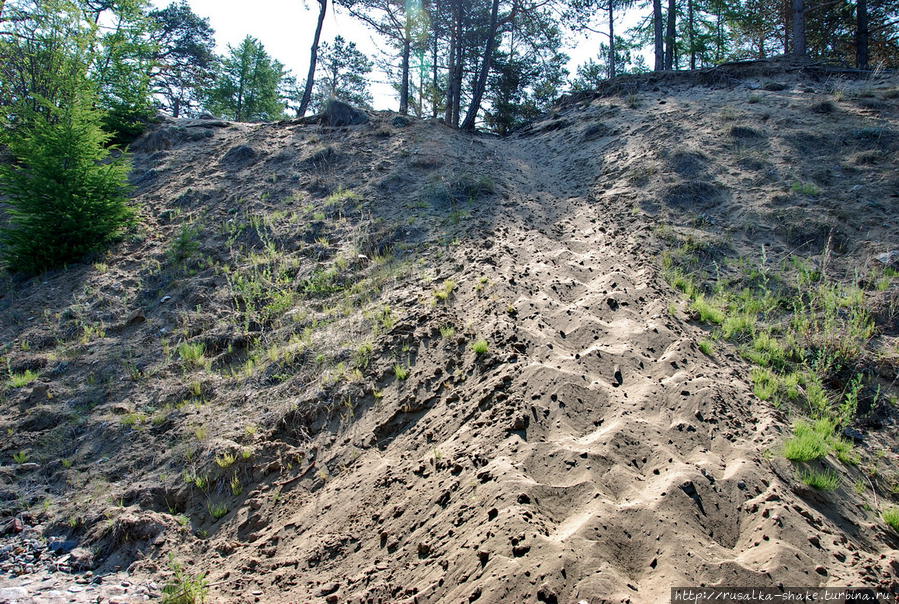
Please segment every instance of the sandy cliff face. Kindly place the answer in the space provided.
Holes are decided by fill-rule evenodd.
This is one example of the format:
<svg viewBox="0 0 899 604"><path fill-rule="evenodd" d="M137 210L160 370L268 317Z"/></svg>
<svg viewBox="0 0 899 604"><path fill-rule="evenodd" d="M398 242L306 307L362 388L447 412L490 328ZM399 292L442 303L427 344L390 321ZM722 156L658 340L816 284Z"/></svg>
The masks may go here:
<svg viewBox="0 0 899 604"><path fill-rule="evenodd" d="M37 370L38 382L5 392L3 422L12 430L3 454L29 449L42 466L4 486L51 498L51 511L33 512L29 520L94 548L101 570L132 563L133 576L166 577L165 554L171 552L194 572L208 571L214 601L663 601L672 585L868 585L897 590L897 536L879 518L895 462L895 408L879 409L878 426L861 425L860 465L833 463L843 486L827 493L806 486L781 451L801 406L777 406L754 395L749 366L725 341L710 356L697 347L711 330L691 317L662 275L660 258L673 237L708 242L705 264L724 267L733 258L825 257L843 275L897 245L899 110L895 80L847 82L836 99L833 82L783 72L712 81L681 79L633 86L619 95L571 98L558 112L507 139L472 136L421 120L397 126L384 114L365 125L338 129L306 124L167 123L135 144L137 197L146 216L144 231L94 264L7 286L2 337L17 344L7 355L14 371ZM874 343L883 375L895 370L896 335L886 310ZM896 296L896 279L870 296ZM792 185L814 182L815 196ZM765 90L773 77L784 89Z"/></svg>

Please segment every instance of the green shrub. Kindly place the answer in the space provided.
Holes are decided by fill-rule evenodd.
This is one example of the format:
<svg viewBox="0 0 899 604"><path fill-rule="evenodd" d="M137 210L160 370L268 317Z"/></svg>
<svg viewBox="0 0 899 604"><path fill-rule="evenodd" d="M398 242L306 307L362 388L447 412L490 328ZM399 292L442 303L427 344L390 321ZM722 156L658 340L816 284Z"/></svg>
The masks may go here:
<svg viewBox="0 0 899 604"><path fill-rule="evenodd" d="M472 350L479 356L487 353L489 349L489 345L487 341L482 339L479 339L472 344Z"/></svg>
<svg viewBox="0 0 899 604"><path fill-rule="evenodd" d="M698 345L700 350L707 356L713 356L715 351L715 347L713 342L707 339L705 339L700 341Z"/></svg>
<svg viewBox="0 0 899 604"><path fill-rule="evenodd" d="M76 101L64 110L54 110L51 119L36 113L7 143L17 163L0 165L0 192L7 195L9 226L0 232L4 258L12 270L35 273L79 259L89 252L100 249L118 236L133 217L133 211L129 206L127 177L131 164L125 155L114 156L106 146L110 136L102 131L100 124L101 115L85 101Z"/></svg>

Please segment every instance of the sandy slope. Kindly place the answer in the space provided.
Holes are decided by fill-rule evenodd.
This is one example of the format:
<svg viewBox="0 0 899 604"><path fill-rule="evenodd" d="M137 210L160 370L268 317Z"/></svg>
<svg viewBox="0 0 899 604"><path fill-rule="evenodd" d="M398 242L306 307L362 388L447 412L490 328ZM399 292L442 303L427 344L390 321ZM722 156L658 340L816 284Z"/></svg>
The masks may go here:
<svg viewBox="0 0 899 604"><path fill-rule="evenodd" d="M768 202L782 187L767 169L793 170L778 133L789 127L837 137L850 118L821 127L821 118L805 119L807 107L827 96L790 79L785 92L766 93L763 105L744 103L760 82L751 80L731 89L696 87L637 93L636 99L583 99L510 139L474 138L420 121L383 137L384 124L337 135L309 127L240 127L215 136L208 166L239 141L279 158L299 133L332 143L355 159L325 175L380 201L377 211L406 213L399 204L424 177L415 172L423 165L493 177L496 195L465 207L470 214L441 234L439 214L422 216L411 246L423 267L381 298L397 312L397 323L376 339L375 360L350 422L330 422L308 409L335 393L312 381L232 392L224 379L215 388L236 412L211 416L223 433L202 451L209 460L252 419L263 426L245 494L232 499L231 511L201 540L170 527L131 569L138 574L163 572L162 553L171 550L194 569L209 571L215 602L383 601L454 602L665 602L672 585L867 585L899 590L897 540L848 485L835 494L818 494L803 485L778 450L790 426L785 414L751 395L747 365L727 350L713 359L699 352L700 327L672 317L666 308L675 297L659 275L655 226L704 208L713 224L733 225L754 215L761 230L731 229L734 247L768 242L775 252L786 247ZM858 216L849 263L897 242L897 225L872 211ZM684 178L726 189L726 198L704 206L714 191L690 207L657 207ZM174 150L168 195L191 181L202 161L194 151ZM769 142L766 150L733 148L732 124L751 125ZM278 165L225 177L236 195L263 189L258 182ZM671 168L672 145L703 160L689 175ZM450 277L459 284L446 302L434 301L432 291ZM873 189L889 192L896 176L881 166ZM180 489L183 507L201 512L206 500ZM898 128L895 98L875 119ZM850 173L848 182L834 179L833 198L867 177ZM165 511L134 499L133 513L166 516ZM394 380L391 369L398 360L410 366L408 380ZM489 341L489 353L476 356L470 344L479 337ZM361 339L352 318L333 328ZM159 474L132 469L132 478L160 482ZM455 325L456 335L441 338L440 327ZM895 149L883 161L896 168ZM159 189L146 198L165 200Z"/></svg>

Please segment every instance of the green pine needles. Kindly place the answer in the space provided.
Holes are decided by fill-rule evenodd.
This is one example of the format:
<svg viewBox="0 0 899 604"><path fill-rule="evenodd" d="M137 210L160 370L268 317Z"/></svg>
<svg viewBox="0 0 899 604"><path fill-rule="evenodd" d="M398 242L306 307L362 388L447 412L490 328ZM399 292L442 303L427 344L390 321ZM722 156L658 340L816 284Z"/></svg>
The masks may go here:
<svg viewBox="0 0 899 604"><path fill-rule="evenodd" d="M102 114L85 101L77 101L63 109L53 109L46 115L35 113L8 139L8 146L15 158L15 163L0 165L0 192L7 197L9 225L0 232L0 253L11 270L36 273L79 259L87 253L100 249L117 237L135 215L128 203L129 186L126 179L132 165L126 155L112 152L106 145L110 137L101 128Z"/></svg>

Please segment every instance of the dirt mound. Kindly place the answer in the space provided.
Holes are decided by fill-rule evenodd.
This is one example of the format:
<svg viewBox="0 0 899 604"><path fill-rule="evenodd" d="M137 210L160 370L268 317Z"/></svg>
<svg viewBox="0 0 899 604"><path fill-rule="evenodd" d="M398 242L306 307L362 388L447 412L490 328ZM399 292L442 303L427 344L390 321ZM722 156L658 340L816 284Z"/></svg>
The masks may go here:
<svg viewBox="0 0 899 604"><path fill-rule="evenodd" d="M899 126L896 79L825 86L783 69L730 79L726 89L693 81L688 89L648 76L624 98L585 94L509 139L477 137L428 122L375 113L365 124L332 127L318 123L204 125L196 137L190 124L165 123L135 144L136 183L144 226L104 257L26 281L8 281L0 297L11 382L3 392L0 503L5 517L27 510L31 527L89 549L97 574L124 569L159 586L173 577L169 553L192 574L206 571L215 602L374 601L581 601L648 602L666 600L672 585L869 585L899 592L898 538L870 505L890 506L897 453L890 377L873 400L880 427L855 425L857 465L832 463L840 486L834 492L811 488L782 453L800 409L762 399L744 350L722 341L712 353L709 328L666 281L666 268L702 270L725 286L736 266L754 259L739 283L776 290L776 270L801 250L815 271L848 274L896 248L896 154L890 134ZM871 343L883 349L870 371L894 372L896 276L878 273L867 290L880 326ZM856 94L872 94L884 103L877 110L855 104ZM877 153L876 160L859 162L857 153ZM827 100L835 112L814 109Z"/></svg>

